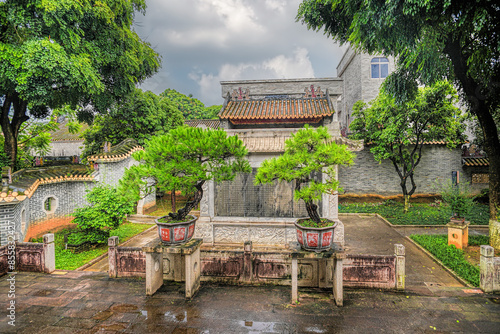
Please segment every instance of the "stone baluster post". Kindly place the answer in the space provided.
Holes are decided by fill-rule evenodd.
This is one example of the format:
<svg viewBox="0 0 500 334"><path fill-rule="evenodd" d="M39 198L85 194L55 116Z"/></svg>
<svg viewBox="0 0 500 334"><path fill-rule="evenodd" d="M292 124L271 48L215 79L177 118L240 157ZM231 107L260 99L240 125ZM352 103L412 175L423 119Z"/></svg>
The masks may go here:
<svg viewBox="0 0 500 334"><path fill-rule="evenodd" d="M54 234L45 234L43 237L43 241L44 267L43 269L45 273L51 273L56 270L55 269L55 253L54 238Z"/></svg>
<svg viewBox="0 0 500 334"><path fill-rule="evenodd" d="M119 238L118 236L114 236L109 238L108 239L108 259L109 267L108 274L110 278L116 278L118 269L117 266L117 249L119 242Z"/></svg>
<svg viewBox="0 0 500 334"><path fill-rule="evenodd" d="M494 281L495 277L494 276L495 272L494 263L494 248L490 246L486 245L480 245L480 288L485 292L494 292Z"/></svg>
<svg viewBox="0 0 500 334"><path fill-rule="evenodd" d="M395 244L394 246L396 258L396 289L399 290L404 290L405 288L405 249L404 245L400 244Z"/></svg>

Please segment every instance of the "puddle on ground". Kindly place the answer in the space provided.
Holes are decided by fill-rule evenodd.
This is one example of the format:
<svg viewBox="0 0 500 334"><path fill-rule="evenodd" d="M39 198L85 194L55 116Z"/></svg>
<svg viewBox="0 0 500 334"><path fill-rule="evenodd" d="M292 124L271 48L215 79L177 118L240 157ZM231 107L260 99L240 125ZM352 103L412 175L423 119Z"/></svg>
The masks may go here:
<svg viewBox="0 0 500 334"><path fill-rule="evenodd" d="M178 313L175 313L168 311L164 313L165 318L173 321L186 323L187 321L187 313L186 311L182 311Z"/></svg>
<svg viewBox="0 0 500 334"><path fill-rule="evenodd" d="M308 327L304 329L308 332L317 333L325 333L327 332L323 329L321 329L317 327Z"/></svg>

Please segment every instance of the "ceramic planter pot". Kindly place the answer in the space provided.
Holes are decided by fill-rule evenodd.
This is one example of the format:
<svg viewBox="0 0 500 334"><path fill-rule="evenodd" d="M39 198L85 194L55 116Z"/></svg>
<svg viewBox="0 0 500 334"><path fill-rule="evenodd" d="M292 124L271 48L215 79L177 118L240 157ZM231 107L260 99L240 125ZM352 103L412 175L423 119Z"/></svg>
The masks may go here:
<svg viewBox="0 0 500 334"><path fill-rule="evenodd" d="M337 224L336 222L332 221L332 226L321 228L305 227L300 225L301 222L310 218L300 218L295 223L297 234L297 239L302 248L308 251L313 251L318 252L325 251L331 249L333 244L334 230Z"/></svg>
<svg viewBox="0 0 500 334"><path fill-rule="evenodd" d="M186 243L191 240L194 234L195 228L195 224L198 218L190 215L188 215L185 222L173 223L159 222L164 218L168 218L168 216L164 216L154 220L158 227L159 238L164 245L178 245Z"/></svg>

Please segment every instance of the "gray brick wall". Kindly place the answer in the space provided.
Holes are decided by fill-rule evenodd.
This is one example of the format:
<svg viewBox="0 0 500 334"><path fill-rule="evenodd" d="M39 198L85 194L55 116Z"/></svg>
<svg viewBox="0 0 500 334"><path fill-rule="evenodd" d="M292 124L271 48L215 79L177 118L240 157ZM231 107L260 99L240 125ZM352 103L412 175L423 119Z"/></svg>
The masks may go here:
<svg viewBox="0 0 500 334"><path fill-rule="evenodd" d="M356 156L353 167L339 167L339 178L341 186L345 193L360 194L375 194L388 195L401 194L400 180L392 164L389 160L384 160L380 163L375 160L372 153L366 147L360 152L355 152ZM421 160L415 171L415 179L417 186L416 193L437 193L435 185L451 179L452 171L461 171L461 182L470 182L470 173L466 173L462 168L461 161L461 149L455 149L451 150L441 145L425 145L423 151L423 155Z"/></svg>
<svg viewBox="0 0 500 334"><path fill-rule="evenodd" d="M66 182L43 185L39 186L29 201L29 222L37 222L53 218L64 217L72 214L75 209L88 205L86 198L87 191L93 188L95 184L92 182L72 181L74 182ZM44 208L44 203L46 199L51 197L55 198L56 202L54 212L48 213Z"/></svg>

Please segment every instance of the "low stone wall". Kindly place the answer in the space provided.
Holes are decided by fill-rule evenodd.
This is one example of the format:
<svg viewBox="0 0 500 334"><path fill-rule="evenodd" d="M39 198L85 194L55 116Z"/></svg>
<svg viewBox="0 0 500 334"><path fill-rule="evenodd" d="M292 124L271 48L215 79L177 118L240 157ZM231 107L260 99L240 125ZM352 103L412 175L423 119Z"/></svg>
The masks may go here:
<svg viewBox="0 0 500 334"><path fill-rule="evenodd" d="M480 288L485 292L491 293L492 292L500 292L500 257L494 257L494 248L490 246L485 245L481 245L480 250Z"/></svg>
<svg viewBox="0 0 500 334"><path fill-rule="evenodd" d="M203 281L255 284L264 283L280 285L291 285L291 251L285 248L259 246L242 248L242 245L222 245L212 246L204 244L201 251L201 273ZM396 255L384 256L348 255L344 262L344 270L343 274L344 286L349 287L377 288L390 289L404 289L405 263L404 246L395 244ZM145 255L140 248L128 247L117 247L118 241L117 237L108 238L109 252L109 277L145 277L146 268L145 261ZM326 259L303 258L298 260L298 286L327 288L333 286L331 262ZM184 274L181 268L185 268L183 263L173 263L164 257L163 261L164 279L173 280L177 277L181 281Z"/></svg>
<svg viewBox="0 0 500 334"><path fill-rule="evenodd" d="M141 247L118 247L119 238L116 236L108 239L109 277L139 277L146 278L146 260L145 253L143 252Z"/></svg>
<svg viewBox="0 0 500 334"><path fill-rule="evenodd" d="M15 242L15 271L41 272L50 273L55 270L55 259L54 234L47 234L43 236L43 243ZM0 276L8 272L13 272L8 264L9 258L9 245L0 246Z"/></svg>

